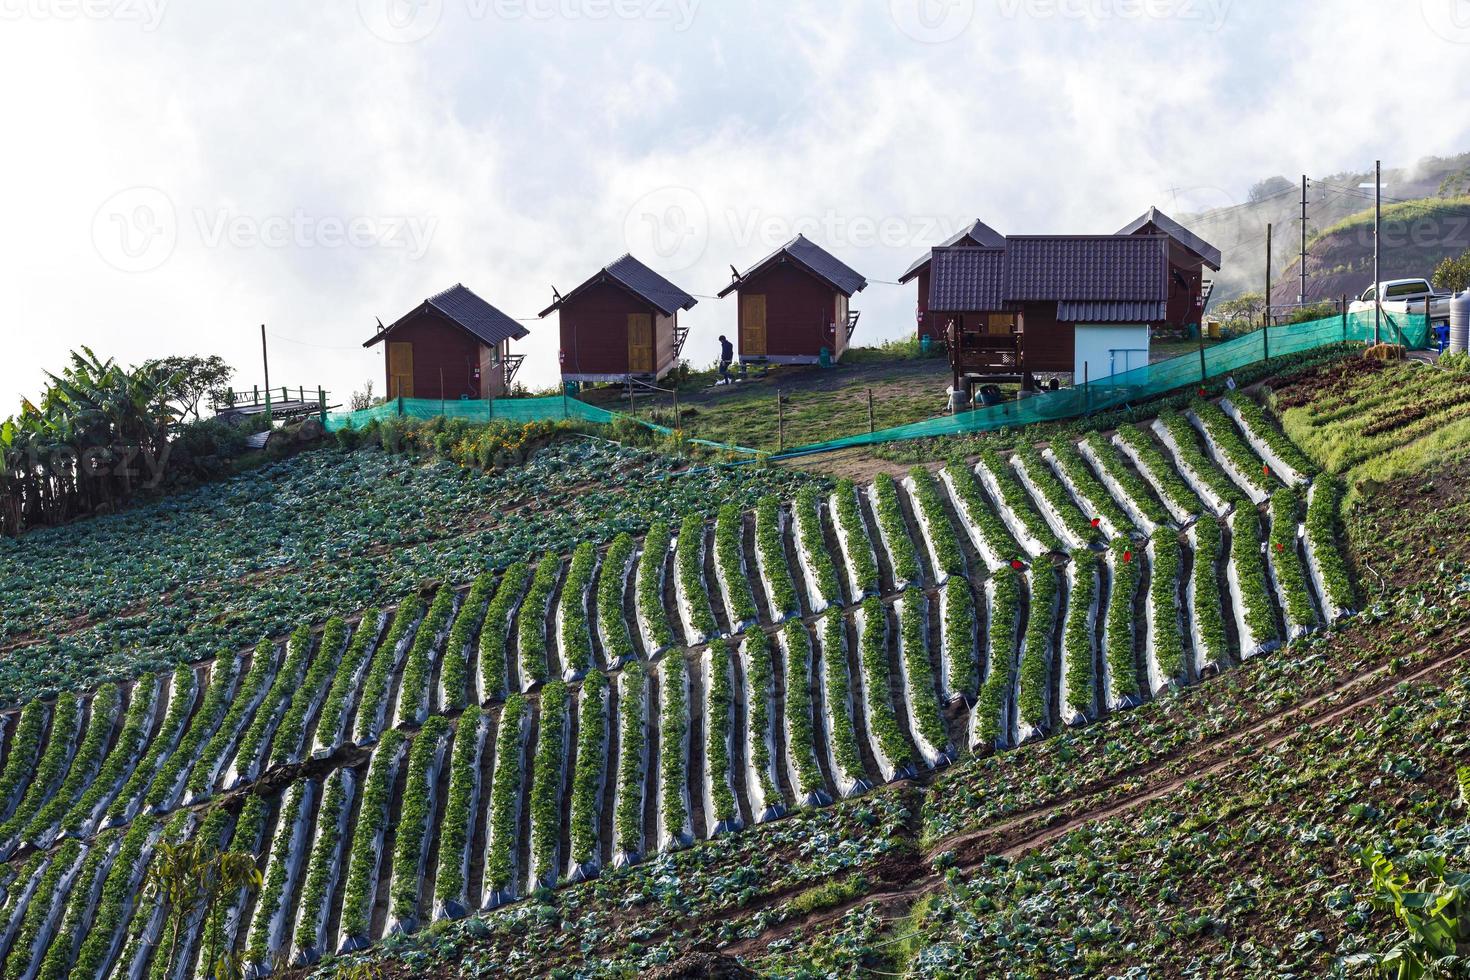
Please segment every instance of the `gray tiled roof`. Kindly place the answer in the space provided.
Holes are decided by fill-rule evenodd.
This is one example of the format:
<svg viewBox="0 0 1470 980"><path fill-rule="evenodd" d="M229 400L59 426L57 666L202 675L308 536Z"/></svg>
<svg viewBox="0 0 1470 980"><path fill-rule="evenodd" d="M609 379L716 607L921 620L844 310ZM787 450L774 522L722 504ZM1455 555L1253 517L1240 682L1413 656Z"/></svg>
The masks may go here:
<svg viewBox="0 0 1470 980"><path fill-rule="evenodd" d="M1148 211L1120 230L1117 234L1122 236L1133 235L1149 227L1150 225L1172 238L1201 258L1212 269L1218 272L1221 268L1222 255L1220 250L1196 235L1181 224L1154 207L1150 207Z"/></svg>
<svg viewBox="0 0 1470 980"><path fill-rule="evenodd" d="M559 309L580 293L602 281L604 277L611 279L667 316L679 310L687 310L698 304L696 299L629 254L625 254L568 293L539 314L542 318Z"/></svg>
<svg viewBox="0 0 1470 980"><path fill-rule="evenodd" d="M943 311L976 310L999 310L1005 307L1005 250L970 246L937 247L932 251L933 269L930 285L930 308Z"/></svg>
<svg viewBox="0 0 1470 980"><path fill-rule="evenodd" d="M863 276L800 234L789 242L747 270L718 294L722 298L739 287L742 282L784 257L788 257L814 275L845 295L850 297L866 288L867 282Z"/></svg>
<svg viewBox="0 0 1470 980"><path fill-rule="evenodd" d="M406 320L428 309L434 309L487 345L494 346L506 340L521 339L529 335L528 329L484 300L462 284L456 285L430 298L365 343L365 347L379 342Z"/></svg>
<svg viewBox="0 0 1470 980"><path fill-rule="evenodd" d="M1062 301L1058 303L1057 320L1066 323L1146 323L1164 320L1167 316L1165 301Z"/></svg>
<svg viewBox="0 0 1470 980"><path fill-rule="evenodd" d="M959 245L974 245L993 248L1003 248L1005 244L1005 237L981 221L977 220L943 242L940 247L947 247ZM931 262L931 253L927 253L917 258L898 280L899 284L905 284L918 275Z"/></svg>

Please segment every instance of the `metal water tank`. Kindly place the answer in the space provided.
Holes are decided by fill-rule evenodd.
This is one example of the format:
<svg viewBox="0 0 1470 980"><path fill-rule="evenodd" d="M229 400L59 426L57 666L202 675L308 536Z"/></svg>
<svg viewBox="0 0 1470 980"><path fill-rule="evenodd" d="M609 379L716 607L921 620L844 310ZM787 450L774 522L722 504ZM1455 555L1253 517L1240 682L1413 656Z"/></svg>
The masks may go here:
<svg viewBox="0 0 1470 980"><path fill-rule="evenodd" d="M1457 293L1453 296L1450 303L1450 323L1448 352L1453 353L1465 352L1470 349L1470 290Z"/></svg>

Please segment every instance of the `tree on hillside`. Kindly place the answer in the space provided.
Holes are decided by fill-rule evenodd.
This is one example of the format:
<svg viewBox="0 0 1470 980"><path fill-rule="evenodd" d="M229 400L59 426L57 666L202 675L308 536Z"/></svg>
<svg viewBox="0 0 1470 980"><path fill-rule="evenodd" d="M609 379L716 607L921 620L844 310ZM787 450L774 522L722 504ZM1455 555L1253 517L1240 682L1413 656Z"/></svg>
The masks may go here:
<svg viewBox="0 0 1470 980"><path fill-rule="evenodd" d="M353 411L360 411L371 407L375 404L374 393L374 383L372 379L367 379L362 390L353 392L349 401L349 408Z"/></svg>
<svg viewBox="0 0 1470 980"><path fill-rule="evenodd" d="M206 395L227 390L229 382L234 375L234 370L218 355L206 357L190 356L173 356L150 362L167 380L170 404L178 409L177 418L182 421L191 416L197 420L203 418L198 407Z"/></svg>
<svg viewBox="0 0 1470 980"><path fill-rule="evenodd" d="M1251 292L1221 303L1216 307L1218 313L1225 322L1234 324L1243 323L1251 323L1264 311L1265 301L1263 294Z"/></svg>
<svg viewBox="0 0 1470 980"><path fill-rule="evenodd" d="M1470 287L1470 250L1456 257L1446 257L1433 272L1432 282L1436 290L1444 292L1460 292Z"/></svg>
<svg viewBox="0 0 1470 980"><path fill-rule="evenodd" d="M1248 196L1249 202L1253 204L1258 203L1276 195L1295 189L1296 185L1285 177L1277 175L1260 181L1251 187Z"/></svg>

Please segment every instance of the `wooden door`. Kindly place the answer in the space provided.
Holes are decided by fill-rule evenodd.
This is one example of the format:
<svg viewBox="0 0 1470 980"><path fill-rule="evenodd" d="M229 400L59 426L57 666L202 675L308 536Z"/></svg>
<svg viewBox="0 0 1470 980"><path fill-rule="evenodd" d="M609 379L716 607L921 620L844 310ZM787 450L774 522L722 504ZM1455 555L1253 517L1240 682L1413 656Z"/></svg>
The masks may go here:
<svg viewBox="0 0 1470 980"><path fill-rule="evenodd" d="M388 372L388 398L414 398L413 365L413 344L406 342L391 342L387 344Z"/></svg>
<svg viewBox="0 0 1470 980"><path fill-rule="evenodd" d="M628 356L629 372L633 374L655 374L655 343L653 319L652 314L628 314Z"/></svg>
<svg viewBox="0 0 1470 980"><path fill-rule="evenodd" d="M742 357L751 356L761 357L767 355L767 312L766 295L743 295L741 300L740 353Z"/></svg>

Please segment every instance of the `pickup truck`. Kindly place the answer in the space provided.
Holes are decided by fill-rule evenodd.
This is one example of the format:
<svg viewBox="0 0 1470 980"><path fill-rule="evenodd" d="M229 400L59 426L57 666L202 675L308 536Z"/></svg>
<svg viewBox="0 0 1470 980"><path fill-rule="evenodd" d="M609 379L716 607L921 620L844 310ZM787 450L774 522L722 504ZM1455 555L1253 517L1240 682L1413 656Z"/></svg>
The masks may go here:
<svg viewBox="0 0 1470 980"><path fill-rule="evenodd" d="M1382 306L1385 312L1395 314L1412 314L1423 315L1427 300L1432 323L1449 321L1451 295L1436 293L1428 281L1421 278L1386 280L1378 285L1382 288ZM1350 304L1348 313L1371 313L1374 307L1376 287L1370 285L1358 299Z"/></svg>

